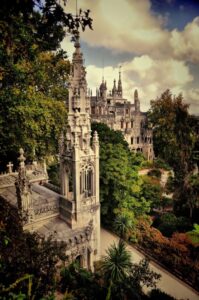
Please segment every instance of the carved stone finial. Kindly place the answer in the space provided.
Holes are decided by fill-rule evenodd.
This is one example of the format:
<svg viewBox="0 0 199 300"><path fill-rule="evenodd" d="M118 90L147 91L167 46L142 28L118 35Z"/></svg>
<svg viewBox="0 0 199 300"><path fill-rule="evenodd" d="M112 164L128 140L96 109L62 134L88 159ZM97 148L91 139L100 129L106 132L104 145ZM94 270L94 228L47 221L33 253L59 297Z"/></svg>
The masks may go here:
<svg viewBox="0 0 199 300"><path fill-rule="evenodd" d="M19 161L19 166L22 168L26 167L25 166L25 162L26 158L24 156L24 152L23 148L20 148L19 153L20 155L18 159Z"/></svg>
<svg viewBox="0 0 199 300"><path fill-rule="evenodd" d="M93 143L98 143L99 141L98 135L97 131L95 131L93 137Z"/></svg>

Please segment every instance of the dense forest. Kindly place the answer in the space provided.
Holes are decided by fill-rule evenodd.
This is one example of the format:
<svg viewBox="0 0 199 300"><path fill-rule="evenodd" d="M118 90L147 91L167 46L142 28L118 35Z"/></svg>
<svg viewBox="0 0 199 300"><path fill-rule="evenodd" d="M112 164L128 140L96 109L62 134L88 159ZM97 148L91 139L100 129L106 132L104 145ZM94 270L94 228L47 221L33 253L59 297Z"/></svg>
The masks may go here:
<svg viewBox="0 0 199 300"><path fill-rule="evenodd" d="M97 130L100 142L100 192L102 225L119 234L120 241L107 250L107 254L95 267L95 272L84 270L75 263L65 268L65 244L55 242L52 237L47 240L36 234L23 232L19 216L1 198L0 221L0 299L55 299L58 295L64 299L151 299L174 299L155 288L160 276L150 270L148 261L143 259L138 266L132 262L123 240L128 241L144 251L150 258L157 260L177 275L189 280L189 284L198 289L199 284L199 257L198 253L199 243L199 176L198 172L199 146L199 118L189 114L188 106L184 101L182 95L174 96L171 91L167 90L152 102L148 115L149 121L153 127L155 157L154 162L147 162L142 155L130 152L128 145L120 132L111 130L104 124L92 123L92 133ZM52 183L59 185L58 171L56 157L58 151L58 142L61 131L67 124L67 113L63 99L67 97L67 82L70 65L66 55L59 46L66 32L74 36L78 28L92 27L92 20L89 15L89 11L81 11L77 17L65 13L59 1L51 0L42 1L34 0L8 1L2 0L0 11L0 153L2 170L8 161L16 161L19 147L23 147L28 155L28 160L55 157L49 168L49 175ZM148 296L143 294L143 286L151 287L152 291ZM162 176L166 171L168 175L166 183L162 184ZM144 176L140 174L143 169L148 170Z"/></svg>

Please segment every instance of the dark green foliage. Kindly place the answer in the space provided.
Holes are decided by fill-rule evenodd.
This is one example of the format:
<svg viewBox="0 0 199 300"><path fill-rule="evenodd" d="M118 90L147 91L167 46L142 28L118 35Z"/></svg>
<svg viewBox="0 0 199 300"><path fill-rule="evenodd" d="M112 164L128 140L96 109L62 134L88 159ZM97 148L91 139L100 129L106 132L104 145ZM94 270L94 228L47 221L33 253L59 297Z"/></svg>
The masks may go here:
<svg viewBox="0 0 199 300"><path fill-rule="evenodd" d="M183 98L181 94L176 97L172 95L170 91L166 90L156 101L152 101L151 108L149 115L150 120L154 127L154 147L156 156L157 156L165 160L174 170L179 176L183 176L191 167L190 163L191 155L195 143L194 132L193 128L190 125L190 116L188 112L188 105L183 103Z"/></svg>
<svg viewBox="0 0 199 300"><path fill-rule="evenodd" d="M157 283L161 277L161 275L156 273L155 272L150 270L149 265L149 261L146 259L144 259L140 261L139 264L133 264L131 270L131 275L129 279L132 285L138 290L145 286L146 287L155 288Z"/></svg>
<svg viewBox="0 0 199 300"><path fill-rule="evenodd" d="M35 154L38 159L57 153L58 149L58 140L61 131L67 122L67 115L65 104L68 94L66 86L69 70L69 62L65 60L66 55L60 47L60 44L64 36L66 31L70 31L73 35L77 33L77 28L80 27L84 30L87 26L91 28L92 19L89 16L89 11L85 12L81 11L78 16L74 18L71 14L65 13L60 1L52 0L41 1L39 0L20 0L22 1L2 0L0 10L0 37L1 41L0 48L0 154L3 162L10 160L14 161L17 156L18 148L23 147L31 160Z"/></svg>
<svg viewBox="0 0 199 300"><path fill-rule="evenodd" d="M0 289L4 290L27 274L31 275L32 280L31 293L31 297L35 296L36 299L40 299L44 295L48 294L54 291L55 287L56 263L60 260L65 260L65 244L54 241L52 237L45 239L36 233L23 232L20 220L15 209L11 207L1 199L0 204L0 218L1 222L0 229L0 279ZM15 288L13 288L11 292L16 293L22 292L27 294L28 286L27 280L23 280L17 284ZM2 292L1 296L7 297L8 292Z"/></svg>
<svg viewBox="0 0 199 300"><path fill-rule="evenodd" d="M50 164L49 163L48 170L49 182L54 185L59 187L60 185L60 178L59 165L57 161L55 159L55 161Z"/></svg>
<svg viewBox="0 0 199 300"><path fill-rule="evenodd" d="M63 294L67 291L73 295L74 299L83 300L98 300L105 299L105 288L100 285L99 282L99 277L95 274L87 270L80 267L78 263L75 262L71 264L66 268L62 269L61 272L60 289Z"/></svg>
<svg viewBox="0 0 199 300"><path fill-rule="evenodd" d="M142 177L143 179L142 189L141 191L142 195L146 200L150 202L150 205L152 209L159 209L163 207L163 201L162 197L163 189L160 184L159 180L155 177L144 176Z"/></svg>
<svg viewBox="0 0 199 300"><path fill-rule="evenodd" d="M153 169L148 172L148 176L155 177L159 179L161 178L161 171L158 169Z"/></svg>
<svg viewBox="0 0 199 300"><path fill-rule="evenodd" d="M131 214L127 214L121 214L117 215L117 216L115 220L114 225L113 225L115 230L119 235L122 238L126 240L128 240L129 236L133 235L132 234L132 232L135 227L135 223L133 219L131 218Z"/></svg>
<svg viewBox="0 0 199 300"><path fill-rule="evenodd" d="M149 266L149 262L146 260L142 260L139 264L135 264L131 262L131 254L127 251L126 246L120 238L118 245L114 244L107 250L107 255L103 258L100 266L100 270L103 277L108 290L106 299L115 299L119 300L124 299L145 299L142 289L144 286L149 287L156 287L157 282L160 278L160 275L150 270Z"/></svg>
<svg viewBox="0 0 199 300"><path fill-rule="evenodd" d="M100 147L100 191L101 209L102 221L109 225L113 223L117 215L128 215L134 224L135 218L150 211L150 205L141 194L141 187L142 181L138 175L138 169L142 160L140 157L130 152L127 144L121 132L112 130L104 124L98 123L94 123L92 126L92 132L97 131L99 135Z"/></svg>
<svg viewBox="0 0 199 300"><path fill-rule="evenodd" d="M120 238L118 245L114 244L110 246L110 247L107 251L107 255L102 258L101 269L102 272L105 279L106 280L113 282L116 284L125 280L130 274L131 269L132 265L131 260L131 256L129 252L126 249L125 243Z"/></svg>
<svg viewBox="0 0 199 300"><path fill-rule="evenodd" d="M166 170L170 170L172 168L167 164L169 163L164 162L166 161L160 158L155 158L153 164L155 168L158 168Z"/></svg>
<svg viewBox="0 0 199 300"><path fill-rule="evenodd" d="M169 90L167 90L156 100L152 102L149 117L150 121L153 125L154 131L154 148L156 156L164 160L174 171L175 177L173 181L175 205L174 208L176 213L189 215L190 219L194 219L194 213L197 207L198 198L190 187L190 178L195 167L198 162L197 154L198 140L198 136L199 118L190 115L188 111L188 105L183 102L183 98L181 94L177 96L173 96Z"/></svg>
<svg viewBox="0 0 199 300"><path fill-rule="evenodd" d="M191 227L191 223L190 223L189 219L188 219L184 217L177 217L172 213L164 213L160 218L155 221L153 225L157 227L161 232L164 236L171 237L174 232L184 232L188 231Z"/></svg>
<svg viewBox="0 0 199 300"><path fill-rule="evenodd" d="M116 131L112 129L111 129L106 125L102 123L98 123L94 122L92 124L92 136L95 131L99 132L98 133L100 143L107 144L117 145L120 144L127 150L128 148L128 144L125 140L123 135L121 131Z"/></svg>

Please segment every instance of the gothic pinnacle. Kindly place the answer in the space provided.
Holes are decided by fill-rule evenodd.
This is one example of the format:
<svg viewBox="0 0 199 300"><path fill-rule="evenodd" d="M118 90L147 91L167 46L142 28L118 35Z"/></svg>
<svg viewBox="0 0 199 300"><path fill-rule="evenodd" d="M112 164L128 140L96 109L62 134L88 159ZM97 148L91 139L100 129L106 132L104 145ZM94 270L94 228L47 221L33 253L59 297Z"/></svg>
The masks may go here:
<svg viewBox="0 0 199 300"><path fill-rule="evenodd" d="M20 148L19 153L20 155L18 159L19 161L19 165L22 169L23 168L25 167L25 163L24 163L26 159L24 156L24 152L23 148Z"/></svg>

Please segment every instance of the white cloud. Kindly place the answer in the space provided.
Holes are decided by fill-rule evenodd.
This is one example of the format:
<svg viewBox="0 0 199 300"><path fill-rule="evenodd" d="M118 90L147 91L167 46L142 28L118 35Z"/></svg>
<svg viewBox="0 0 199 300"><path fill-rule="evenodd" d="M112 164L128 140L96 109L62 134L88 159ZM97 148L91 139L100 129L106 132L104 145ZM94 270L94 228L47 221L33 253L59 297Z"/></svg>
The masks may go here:
<svg viewBox="0 0 199 300"><path fill-rule="evenodd" d="M90 8L91 12L91 16L93 19L93 25L94 31L86 30L82 35L83 40L91 46L95 47L98 46L107 48L117 52L127 52L139 55L146 54L155 57L174 57L178 59L184 59L187 61L195 62L199 63L199 17L197 17L191 22L186 25L183 31L175 29L171 31L165 29L165 16L154 14L151 9L151 4L150 0L97 0L81 0L81 7L84 9ZM69 11L75 12L75 1L70 0L66 6Z"/></svg>
<svg viewBox="0 0 199 300"><path fill-rule="evenodd" d="M150 99L154 99L169 87L175 95L182 91L187 100L191 105L192 109L199 109L197 102L199 100L198 89L190 89L189 84L196 80L191 73L187 62L199 63L199 16L185 26L184 30L180 31L176 29L170 31L165 29L165 16L154 14L151 10L151 4L150 0L82 0L80 5L82 9L90 8L93 21L94 31L87 30L81 35L81 39L85 41L90 46L97 47L95 46L104 47L114 52L128 52L135 56L132 60L122 63L123 88L125 96L130 100L133 98L133 92L136 87L139 91L143 110L149 108ZM101 82L102 74L102 69L90 64L87 68L87 76L88 84L94 92ZM107 80L108 88L112 90L113 79L118 77L118 69L111 66L105 66L104 71L105 79ZM74 48L71 43L64 41L62 46L71 54ZM75 12L75 1L69 0L67 7L71 11ZM96 51L96 62L100 60ZM121 63L118 60L118 67Z"/></svg>
<svg viewBox="0 0 199 300"><path fill-rule="evenodd" d="M142 105L142 109L145 110L149 108L150 100L155 98L168 88L170 88L173 93L177 94L183 91L187 84L191 82L193 78L188 67L184 62L171 59L164 60L156 59L146 55L140 57L136 57L131 61L126 62L122 64L122 77L124 96L129 100L133 100L133 92L136 87L139 91ZM101 82L102 76L102 69L92 65L87 67L87 79L89 87L91 87L94 92L96 87L98 87ZM112 89L113 83L113 79L118 79L118 68L113 68L109 66L104 68L104 75L106 82L107 80L108 90Z"/></svg>
<svg viewBox="0 0 199 300"><path fill-rule="evenodd" d="M86 30L82 36L84 41L86 41L91 47L100 46L120 52L132 52L140 54L146 53L165 51L164 43L166 43L169 37L167 30L161 28L165 21L163 16L153 15L150 9L151 8L151 4L149 0L108 0L110 1L102 0L84 0L80 2L83 9L90 8L93 21L93 25L94 31ZM74 3L69 0L67 8L74 11Z"/></svg>
<svg viewBox="0 0 199 300"><path fill-rule="evenodd" d="M173 51L174 56L180 59L185 59L183 60L199 63L199 16L192 21L192 22L187 24L183 31L181 31L181 32L176 29L171 32L170 44L171 44Z"/></svg>

